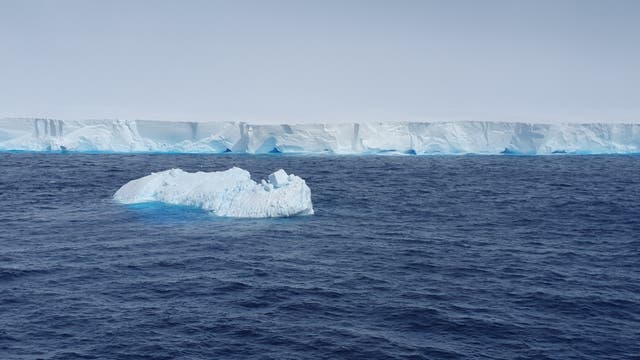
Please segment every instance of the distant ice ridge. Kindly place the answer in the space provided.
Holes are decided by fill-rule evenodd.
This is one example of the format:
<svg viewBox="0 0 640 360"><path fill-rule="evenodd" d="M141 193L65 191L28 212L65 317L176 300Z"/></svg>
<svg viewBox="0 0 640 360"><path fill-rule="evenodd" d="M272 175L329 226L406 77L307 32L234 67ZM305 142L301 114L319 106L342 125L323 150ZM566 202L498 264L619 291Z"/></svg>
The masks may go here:
<svg viewBox="0 0 640 360"><path fill-rule="evenodd" d="M232 122L172 122L137 120L96 120L74 121L43 119L0 119L0 150L99 152L242 153L257 154L271 153L388 154L544 154L563 153L586 154L621 153L640 153L640 124L543 124L491 122L371 123L269 125Z"/></svg>
<svg viewBox="0 0 640 360"><path fill-rule="evenodd" d="M113 196L114 200L124 204L132 204L152 202L161 202L169 204L201 208L217 216L245 218L286 217L301 215L312 215L314 212L311 200L311 192L305 181L299 177L288 173L281 169L271 174L268 181L262 180L260 184L252 180L248 171L235 167L225 171L188 173L180 169L173 169L149 175L129 182L121 187Z"/></svg>

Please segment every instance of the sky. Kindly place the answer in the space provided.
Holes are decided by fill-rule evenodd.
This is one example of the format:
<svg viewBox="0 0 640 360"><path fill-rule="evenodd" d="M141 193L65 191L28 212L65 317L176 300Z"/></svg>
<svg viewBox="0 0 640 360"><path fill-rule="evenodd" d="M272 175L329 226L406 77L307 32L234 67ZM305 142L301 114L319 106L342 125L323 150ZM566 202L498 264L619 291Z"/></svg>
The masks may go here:
<svg viewBox="0 0 640 360"><path fill-rule="evenodd" d="M188 121L245 121L257 123L353 122L382 121L454 121L461 120L556 122L640 122L640 0L503 0L464 1L356 0L230 0L226 1L206 0L0 0L0 117L44 117L62 119L146 119Z"/></svg>

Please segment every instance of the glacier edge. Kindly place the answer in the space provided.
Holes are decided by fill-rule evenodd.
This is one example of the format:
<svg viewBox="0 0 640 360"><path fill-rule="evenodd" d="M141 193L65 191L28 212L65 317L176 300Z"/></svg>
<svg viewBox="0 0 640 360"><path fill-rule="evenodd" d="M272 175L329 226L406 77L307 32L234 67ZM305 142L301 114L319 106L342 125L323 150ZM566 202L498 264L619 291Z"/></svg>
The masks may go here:
<svg viewBox="0 0 640 360"><path fill-rule="evenodd" d="M147 120L66 120L44 119L0 119L0 151L58 151L124 153L235 153L258 154L276 153L337 154L522 154L530 155L567 153L572 154L619 154L640 153L640 124L586 123L542 124L512 122L430 122L291 124L273 125L238 122L171 122Z"/></svg>

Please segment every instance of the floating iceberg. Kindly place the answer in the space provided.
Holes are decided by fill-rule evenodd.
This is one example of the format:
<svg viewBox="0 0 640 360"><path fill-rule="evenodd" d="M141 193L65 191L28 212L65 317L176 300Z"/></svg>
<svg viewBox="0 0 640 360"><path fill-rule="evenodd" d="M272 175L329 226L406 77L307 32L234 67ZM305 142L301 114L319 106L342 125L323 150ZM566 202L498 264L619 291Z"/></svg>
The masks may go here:
<svg viewBox="0 0 640 360"><path fill-rule="evenodd" d="M242 153L255 154L277 153L338 154L519 154L569 154L640 153L640 124L615 124L599 123L577 124L546 124L491 122L443 122L425 123L413 122L273 125L232 122L170 122L139 120L95 120L73 121L42 119L0 119L0 150L98 152Z"/></svg>
<svg viewBox="0 0 640 360"><path fill-rule="evenodd" d="M114 200L124 204L133 204L149 202L161 202L170 204L201 208L217 216L245 218L283 217L302 215L312 215L314 212L311 200L311 192L305 181L301 178L292 174L288 174L283 170L279 170L269 176L269 180L258 183L252 180L248 171L235 167L225 171L188 173L180 169L173 169L149 175L129 182L121 187L113 196Z"/></svg>

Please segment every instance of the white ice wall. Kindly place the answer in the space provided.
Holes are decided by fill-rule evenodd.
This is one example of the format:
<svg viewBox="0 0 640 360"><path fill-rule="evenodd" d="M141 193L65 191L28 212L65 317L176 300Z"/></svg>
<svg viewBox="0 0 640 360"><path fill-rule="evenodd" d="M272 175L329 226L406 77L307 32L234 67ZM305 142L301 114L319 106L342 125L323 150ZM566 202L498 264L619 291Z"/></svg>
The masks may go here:
<svg viewBox="0 0 640 360"><path fill-rule="evenodd" d="M522 154L581 153L587 154L610 153L640 153L640 124L541 124L486 122L382 123L268 125L231 122L205 123L191 122L170 122L139 120L97 120L75 121L43 119L0 119L0 150L106 152L139 152L238 153L268 153L272 152L295 153L373 154L382 153L435 154L499 154L504 152Z"/></svg>

